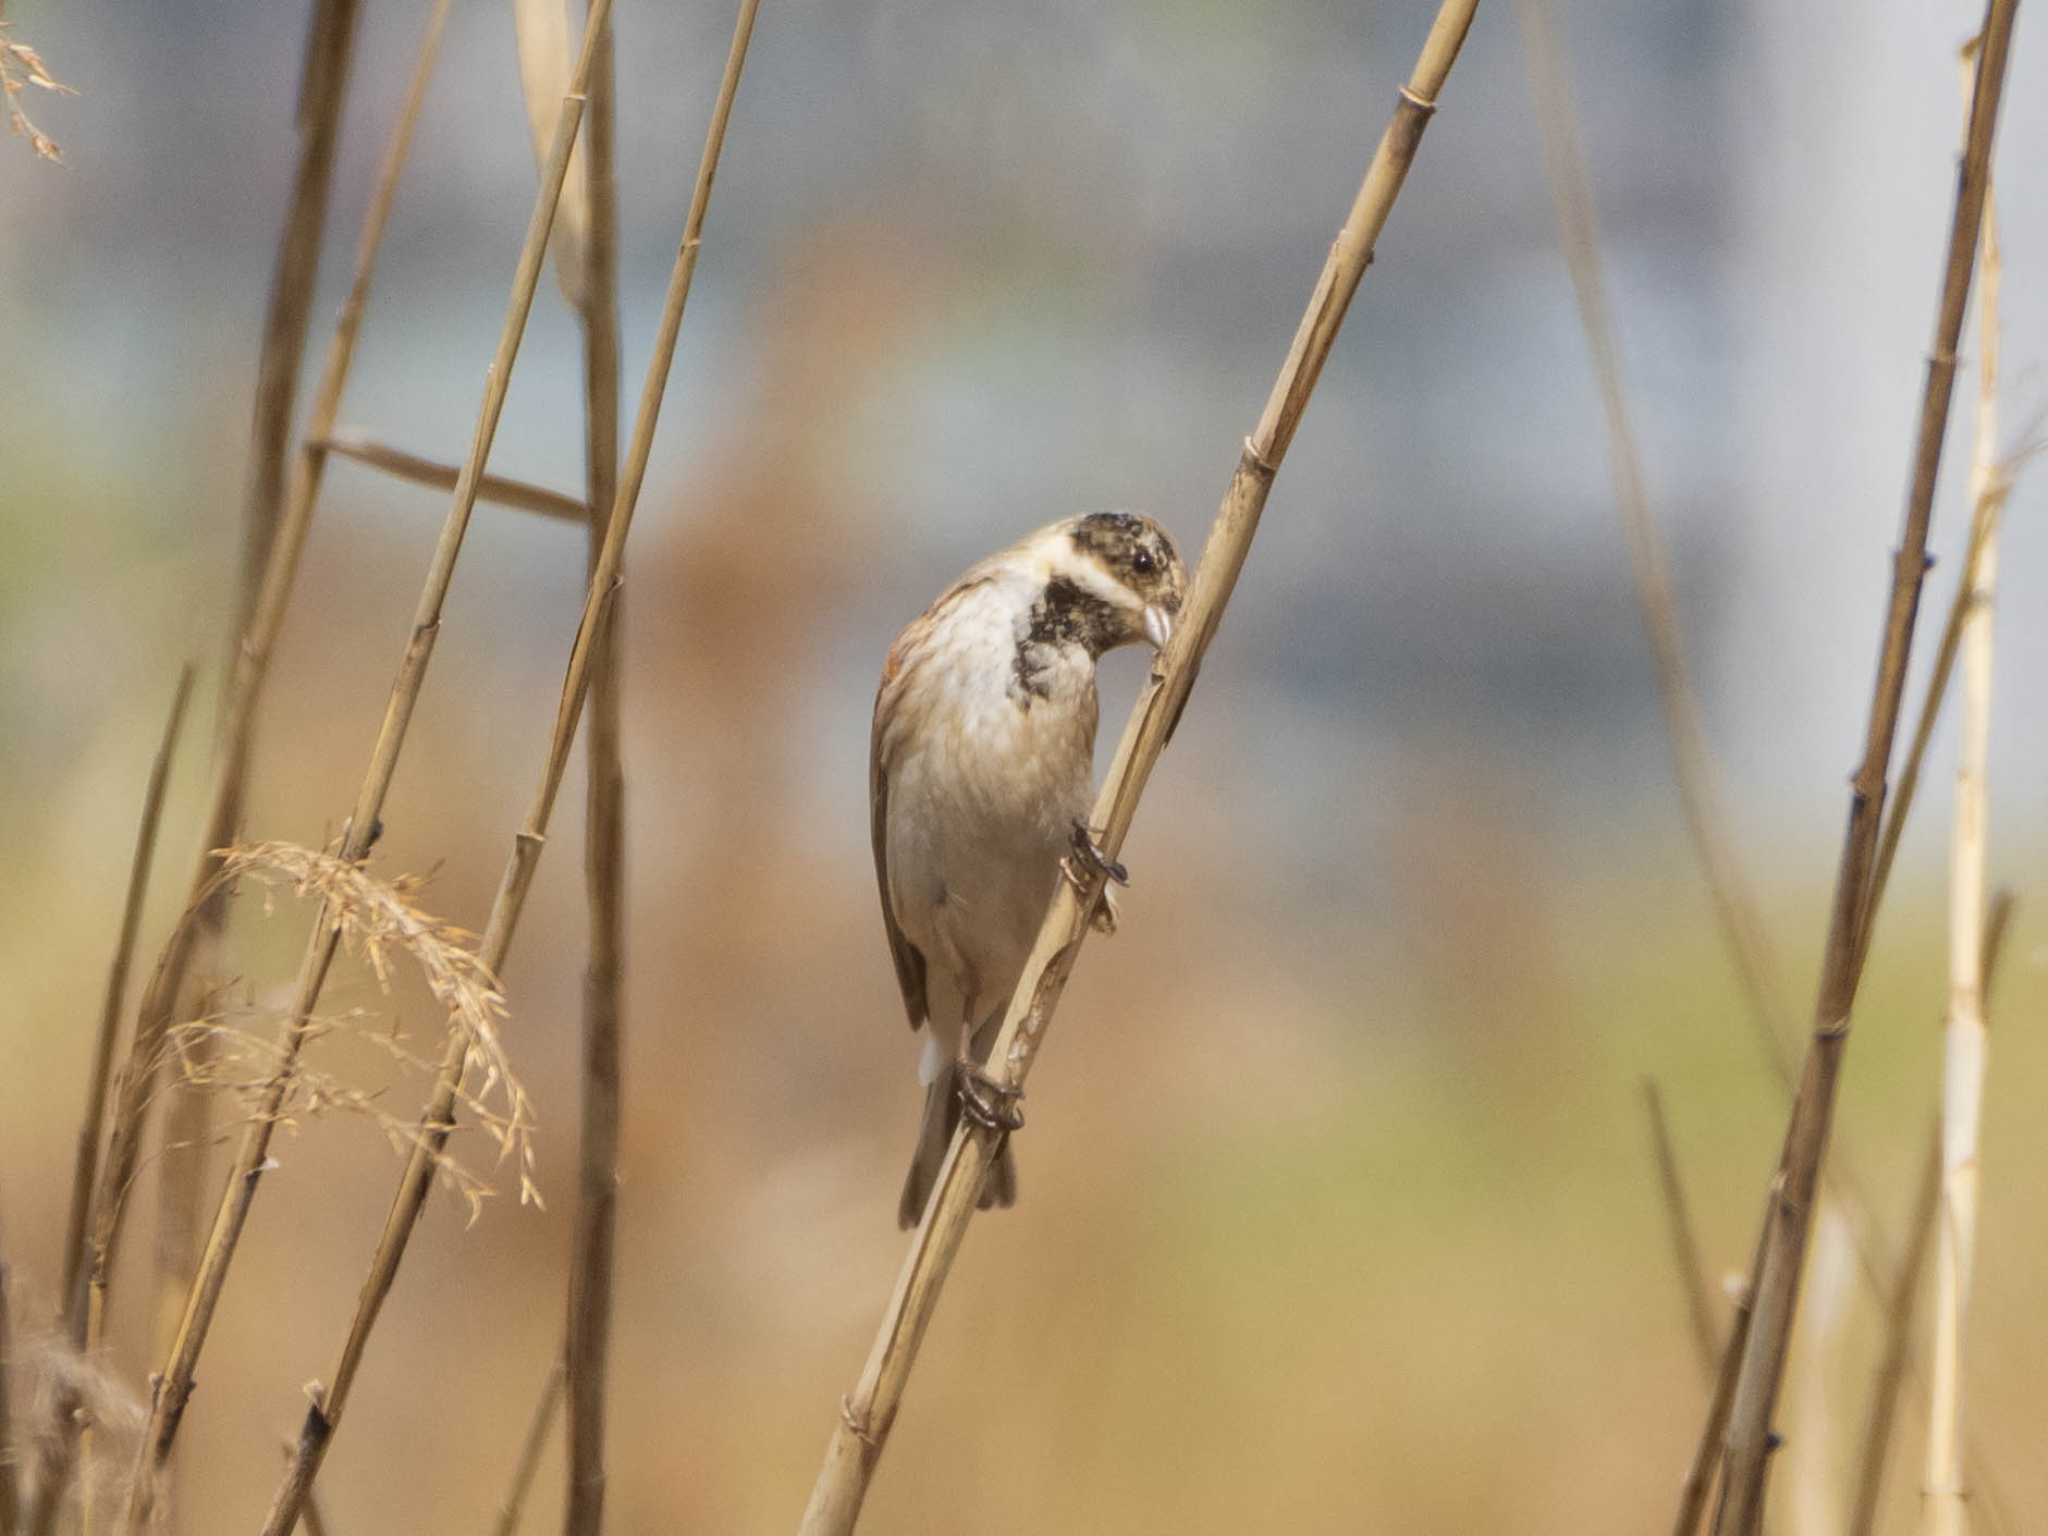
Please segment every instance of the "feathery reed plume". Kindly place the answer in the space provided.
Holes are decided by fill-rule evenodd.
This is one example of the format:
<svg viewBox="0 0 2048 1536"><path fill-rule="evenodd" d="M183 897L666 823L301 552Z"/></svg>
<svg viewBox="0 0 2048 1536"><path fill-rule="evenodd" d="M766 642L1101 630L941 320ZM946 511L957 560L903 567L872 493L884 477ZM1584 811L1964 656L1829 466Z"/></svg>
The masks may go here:
<svg viewBox="0 0 2048 1536"><path fill-rule="evenodd" d="M76 95L77 91L53 77L34 47L8 36L9 24L0 19L0 91L11 132L27 140L35 156L61 164L63 157L58 142L37 128L20 104L20 97L28 85L56 95Z"/></svg>
<svg viewBox="0 0 2048 1536"><path fill-rule="evenodd" d="M1851 1513L1844 1529L1851 1536L1874 1536L1880 1494L1908 1364L1921 1276L1940 1196L1942 1163L1939 1127L1935 1127L1908 1223L1905 1248L1885 1319L1885 1341L1874 1377L1861 1440Z"/></svg>
<svg viewBox="0 0 2048 1536"><path fill-rule="evenodd" d="M1782 1379L1812 1215L1863 958L1860 941L1905 673L1924 571L1933 497L1953 389L1956 357L1978 241L1994 130L2017 0L1989 0L1971 105L1968 139L1959 178L1933 349L1929 360L1902 539L1899 544L1861 765L1856 772L1833 900L1811 1042L1767 1208L1762 1263L1727 1435L1727 1457L1715 1536L1746 1536L1760 1517L1773 1411Z"/></svg>
<svg viewBox="0 0 2048 1536"><path fill-rule="evenodd" d="M1929 1536L1961 1536L1965 1528L1962 1452L1964 1323L1968 1310L1978 1212L1979 1132L1988 1039L1982 961L1986 947L1987 765L1992 688L1993 622L1999 509L1991 491L2001 472L1997 461L1999 333L2002 278L1995 198L1988 171L1983 201L1978 296L1979 361L1976 424L1970 478L1973 501L1989 505L1980 549L1965 577L1969 609L1963 625L1964 696L1956 773L1950 866L1949 995L1943 1079L1941 1216L1937 1242L1934 1348L1924 1506ZM1963 51L1964 90L1968 95L1974 44Z"/></svg>
<svg viewBox="0 0 2048 1536"><path fill-rule="evenodd" d="M380 814L438 636L441 613L475 503L477 482L491 447L532 301L579 119L596 21L586 36L572 97L565 102L554 146L518 260L504 321L486 383L472 445L433 556L366 774L340 844L339 857L343 863L360 863L380 829ZM158 1378L150 1425L129 1506L127 1528L137 1533L146 1526L155 1502L155 1472L168 1454L192 1384L193 1372L266 1160L272 1124L260 1114L248 1127L237 1149L170 1357ZM285 1029L280 1073L273 1091L280 1097L341 937L335 915L323 908L307 945ZM273 560L266 576L265 601L272 597L280 562ZM320 437L332 429L330 421L317 423ZM609 0L597 0L599 17L609 8Z"/></svg>
<svg viewBox="0 0 2048 1536"><path fill-rule="evenodd" d="M416 455L378 441L358 428L338 428L328 436L308 440L308 450L349 458L397 478L443 491L452 491L460 479L460 467ZM588 504L547 488L487 472L478 479L478 500L582 524L589 522Z"/></svg>
<svg viewBox="0 0 2048 1536"><path fill-rule="evenodd" d="M1439 93L1471 24L1478 0L1444 0L1326 262L1253 434L1246 440L1168 646L1155 658L1090 817L1109 859L1116 858L1150 774L1187 702L1197 671L1241 571L1272 485L1381 231L1411 165ZM910 1246L865 1367L852 1393L845 1398L800 1526L801 1536L841 1536L852 1531L895 1418L911 1367L1002 1137L962 1117ZM1083 894L1063 880L1055 893L987 1061L1007 1092L1020 1093L1101 899L1104 879L1097 874Z"/></svg>
<svg viewBox="0 0 2048 1536"><path fill-rule="evenodd" d="M579 1171L570 1263L565 1341L568 1465L564 1536L599 1536L606 1485L605 1424L617 1211L617 1176L622 1106L622 1006L625 929L625 791L621 734L623 589L615 593L595 647L588 703L585 863L589 934L583 1001ZM620 380L612 31L606 27L592 72L588 116L588 206L581 266L587 502L607 520L616 495ZM586 535L588 576L596 577L608 523L592 517Z"/></svg>
<svg viewBox="0 0 2048 1536"><path fill-rule="evenodd" d="M549 1372L529 1423L504 1501L500 1505L494 1530L496 1536L516 1536L526 1500L553 1420L562 1400L567 1373L566 1361L558 1357Z"/></svg>
<svg viewBox="0 0 2048 1536"><path fill-rule="evenodd" d="M1718 1369L1720 1349L1707 1271L1679 1170L1660 1089L1654 1078L1644 1077L1641 1084L1661 1194L1672 1244L1677 1279L1686 1299L1690 1324L1704 1373L1711 1382Z"/></svg>
<svg viewBox="0 0 2048 1536"><path fill-rule="evenodd" d="M696 267L712 187L760 1L742 0L641 394L632 440L576 632L541 781L512 847L481 943L481 957L494 974L502 970L545 842L546 832L616 596L624 545L648 468L663 397ZM435 1153L451 1131L469 1056L463 1039L451 1035L432 1097L420 1121L425 1143L406 1165L329 1388L307 1411L294 1459L266 1517L263 1536L288 1536L338 1425L358 1367L426 1198ZM592 0L576 88L585 89L592 59L608 18L609 0Z"/></svg>

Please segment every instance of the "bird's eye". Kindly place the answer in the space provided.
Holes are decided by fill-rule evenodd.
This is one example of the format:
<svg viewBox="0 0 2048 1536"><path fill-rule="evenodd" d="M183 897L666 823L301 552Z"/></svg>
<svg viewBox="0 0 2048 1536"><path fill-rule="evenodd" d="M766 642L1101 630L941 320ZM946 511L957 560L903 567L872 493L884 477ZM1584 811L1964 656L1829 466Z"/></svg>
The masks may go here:
<svg viewBox="0 0 2048 1536"><path fill-rule="evenodd" d="M1152 575L1156 568L1156 562L1154 556L1147 550L1141 548L1134 553L1132 560L1133 570L1140 575Z"/></svg>

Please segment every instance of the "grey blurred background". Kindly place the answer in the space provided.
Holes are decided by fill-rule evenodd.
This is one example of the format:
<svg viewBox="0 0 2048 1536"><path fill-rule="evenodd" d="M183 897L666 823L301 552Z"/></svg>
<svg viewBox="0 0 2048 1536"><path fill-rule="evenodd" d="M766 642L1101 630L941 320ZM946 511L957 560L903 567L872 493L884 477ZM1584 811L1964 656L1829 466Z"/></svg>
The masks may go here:
<svg viewBox="0 0 2048 1536"><path fill-rule="evenodd" d="M1781 1110L1740 1011L1682 830L1512 9L1483 8L1289 461L1197 699L1138 823L1123 935L1090 948L1034 1093L1018 1212L977 1225L910 1396L872 1507L876 1530L1634 1530L1663 1519L1701 1408L1634 1097L1642 1073L1664 1081L1715 1263L1742 1262ZM615 1529L788 1527L901 1251L889 1220L916 1099L867 871L864 751L874 675L893 632L972 559L1043 520L1106 505L1158 514L1193 555L1432 11L1423 5L769 3L747 67L629 565L630 1035L612 1510ZM1896 528L1953 187L1967 8L1678 4L1559 6L1631 394L1710 730L1775 933L1788 1014L1806 1001ZM73 1119L148 752L179 660L224 655L255 349L285 190L306 6L14 4L5 17L81 95L26 101L68 164L0 139L0 1201L16 1282L50 1293ZM558 1333L573 1164L581 892L573 784L509 973L513 1047L541 1107L547 1213L436 1202L323 1479L340 1530L474 1528L493 1507ZM535 182L506 6L459 4L381 267L342 419L439 459L464 448ZM2022 893L1989 1104L1977 1424L2013 1508L2040 1507L2048 1409L2020 1356L2047 1301L2039 1164L2041 775L2048 554L2035 475L2007 512L1992 761L1994 874ZM539 764L583 587L578 532L487 507L471 535L379 853L385 870L439 870L427 904L476 927ZM188 1426L189 1529L252 1524L306 1379L328 1371L394 1171L370 1127L329 1120L280 1141ZM248 833L316 844L339 824L358 783L444 501L333 463L263 719ZM1904 860L1853 1059L1842 1128L1895 1230L1934 1096L1948 759L1942 751ZM732 18L697 2L618 10L625 378L636 391ZM2042 410L2048 54L2022 22L2000 131L2009 435ZM360 38L312 336L317 357L426 7L370 4ZM550 286L535 308L491 467L569 490L581 484L580 366L574 320ZM305 914L243 902L232 959L258 1000L287 979ZM145 952L160 941L190 863L205 732L181 758ZM1959 406L1937 519L1936 621L1961 547L1968 410ZM1809 1384L1855 1422L1873 1329L1861 1319ZM1788 1464L1823 1499L1844 1453L1808 1437ZM150 1368L141 1300L112 1366L137 1391ZM1892 1493L1909 1513L1921 1431L1908 1413ZM1107 665L1106 742L1136 686L1128 656ZM388 1005L428 1030L432 1011L402 988Z"/></svg>

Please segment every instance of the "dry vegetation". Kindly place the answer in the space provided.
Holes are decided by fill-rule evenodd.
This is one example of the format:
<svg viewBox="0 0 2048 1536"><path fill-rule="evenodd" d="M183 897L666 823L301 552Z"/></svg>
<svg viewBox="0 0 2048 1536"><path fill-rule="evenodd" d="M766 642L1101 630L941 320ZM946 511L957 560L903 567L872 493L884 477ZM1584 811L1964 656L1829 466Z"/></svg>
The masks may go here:
<svg viewBox="0 0 2048 1536"><path fill-rule="evenodd" d="M623 459L610 0L589 0L577 44L555 0L517 4L519 58L540 182L471 442L460 464L424 456L337 423L376 264L451 6L435 3L362 225L351 282L295 442L291 430L358 19L356 0L317 0L307 47L298 166L278 248L253 417L235 642L186 898L132 1004L128 984L193 673L181 675L148 781L81 1120L56 1326L24 1320L8 1268L0 1264L0 1536L201 1526L177 1501L177 1433L278 1132L330 1114L367 1120L403 1165L332 1371L317 1382L262 1530L326 1529L312 1492L400 1264L437 1179L477 1213L508 1163L522 1203L539 1199L534 1110L506 1040L502 975L546 843L573 742L589 715L586 884L591 943L584 987L575 1212L560 1353L539 1394L496 1525L515 1531L556 1421L566 1424L568 1536L595 1536L604 1523L622 1086L626 890L620 608L624 548L642 488L759 0L742 0ZM2016 0L1991 0L1968 70L1969 124L1907 503L1804 1072L1787 1057L1780 981L1751 875L1736 851L1675 611L1668 553L1651 508L1606 295L1592 195L1545 0L1520 5L1563 244L1601 394L1613 476L1687 828L1746 1007L1792 1110L1748 1276L1724 1302L1709 1272L1664 1098L1645 1082L1653 1162L1707 1402L1674 1509L1641 1512L1682 1536L1760 1531L1774 1426L1816 1211L1832 1210L1884 1328L1857 1441L1851 1532L1873 1533L1887 1466L1906 1457L1896 1421L1916 1387L1927 1402L1926 1515L1930 1536L2026 1528L2003 1504L1962 1412L1989 997L2011 902L1986 890L1992 619L1999 521L2020 459L1998 444L1998 253L1990 196L1992 147ZM371 858L474 508L489 501L581 525L586 588L533 797L516 828L481 936L431 914L420 877L378 873ZM452 495L351 814L327 847L239 839L260 702L331 455ZM1899 1244L1884 1242L1854 1149L1833 1145L1833 1110L1856 992L1937 717L1959 661L1966 689L1953 844L1944 1129ZM1118 854L1234 589L1279 470L1471 25L1478 0L1443 0L1221 502L1174 642L1153 662L1094 810L1105 850ZM853 1531L1002 1131L965 1121L905 1258L866 1365L838 1411L801 1529L810 1536ZM549 258L582 332L586 480L577 496L485 472L541 271ZM1891 774L1964 314L1981 259L1980 367L1967 549L1899 773ZM164 1181L162 1222L186 1239L159 1251L165 1326L146 1393L103 1366L119 1243L140 1170L212 1144L233 1148L208 1217L195 1155ZM1102 896L1100 875L1088 890L1059 889L990 1059L1021 1094ZM261 993L220 984L216 955L229 913L298 913L315 914L294 981ZM434 1001L436 1030L417 1048L391 1009L321 1010L331 969L345 959L384 990L410 971ZM0 77L11 127L43 158L60 157L19 105L28 88L65 93L37 54L0 25ZM381 1082L323 1065L323 1041L355 1039L392 1069ZM1917 1303L1930 1249L1937 1281L1931 1330ZM483 1133L482 1157L450 1153L459 1125Z"/></svg>

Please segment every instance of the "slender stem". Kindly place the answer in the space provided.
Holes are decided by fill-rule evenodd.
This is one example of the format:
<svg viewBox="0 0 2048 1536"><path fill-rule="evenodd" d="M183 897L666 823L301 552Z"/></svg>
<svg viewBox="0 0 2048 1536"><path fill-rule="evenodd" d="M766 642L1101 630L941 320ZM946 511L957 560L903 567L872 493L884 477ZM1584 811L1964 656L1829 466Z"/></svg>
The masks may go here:
<svg viewBox="0 0 2048 1536"><path fill-rule="evenodd" d="M4 1233L0 1233L0 1536L18 1536L22 1512L10 1397L12 1367L14 1362L10 1303L11 1273L5 1257Z"/></svg>
<svg viewBox="0 0 2048 1536"><path fill-rule="evenodd" d="M1685 660L1666 544L1649 501L1641 453L1632 425L1600 260L1597 218L1552 12L1547 0L1516 0L1563 250L1600 393L1615 497L1625 531L1637 601L1647 637L1683 816L1763 1056L1789 1092L1793 1077L1775 964L1760 911L1729 830L1724 792L1708 742L1697 692Z"/></svg>
<svg viewBox="0 0 2048 1536"><path fill-rule="evenodd" d="M1934 491L1953 389L1956 358L1979 234L1993 136L2017 0L1989 0L1972 104L1967 148L1961 167L1933 350L1929 363L1903 532L1897 557L1861 765L1854 779L1809 1050L1768 1205L1763 1263L1728 1432L1728 1457L1715 1529L1717 1536L1744 1536L1760 1515L1770 1430L1794 1318L1809 1230L1863 958L1861 939L1890 757L1923 575Z"/></svg>
<svg viewBox="0 0 2048 1536"><path fill-rule="evenodd" d="M1993 190L1987 184L1983 203L1978 305L1979 363L1976 428L1970 478L1973 501L1989 507L1981 549L1965 576L1969 609L1963 625L1964 694L1956 776L1950 864L1949 992L1943 1085L1941 1205L1936 1266L1937 1284L1924 1513L1929 1536L1961 1536L1966 1527L1962 1443L1964 1350L1978 1213L1979 1131L1988 1042L1982 963L1986 947L1987 764L1991 705L1997 537L1999 315L2002 275Z"/></svg>
<svg viewBox="0 0 2048 1536"><path fill-rule="evenodd" d="M354 460L400 479L445 491L452 491L460 477L460 467L419 456L378 441L359 429L339 428L328 436L308 441L308 449ZM583 524L589 521L588 505L583 501L535 484L487 473L478 481L478 500Z"/></svg>
<svg viewBox="0 0 2048 1536"><path fill-rule="evenodd" d="M665 389L700 250L702 226L760 0L742 2L640 399L633 436L577 630L544 770L524 823L517 833L480 945L481 960L492 974L501 974L538 861L619 582L623 548L647 471ZM437 1080L378 1245L328 1391L308 1412L291 1469L277 1492L263 1529L265 1536L287 1536L341 1417L361 1359L427 1197L439 1157L452 1130L467 1053L462 1033L452 1030ZM576 89L584 90L588 66L608 10L608 0L593 0Z"/></svg>
<svg viewBox="0 0 2048 1536"><path fill-rule="evenodd" d="M504 324L486 382L474 438L425 581L369 765L340 844L343 859L361 861L380 829L379 816L430 661L444 603L476 500L477 486L494 437L546 249L547 237L578 125L594 36L611 0L596 0L596 9L517 265ZM315 1006L339 942L340 924L324 903L304 955L279 1049L279 1062L237 1149L173 1349L157 1384L127 1514L130 1531L144 1529L154 1505L155 1473L169 1452L191 1387L195 1366L267 1158L268 1144ZM320 422L318 436L332 425Z"/></svg>
<svg viewBox="0 0 2048 1536"><path fill-rule="evenodd" d="M1942 1185L1939 1129L1930 1137L1929 1154L1909 1219L1906 1245L1885 1316L1885 1342L1874 1377L1861 1440L1853 1505L1846 1529L1848 1536L1874 1536L1879 1500L1909 1360L1921 1277Z"/></svg>
<svg viewBox="0 0 2048 1536"><path fill-rule="evenodd" d="M1730 1334L1720 1353L1720 1362L1705 1421L1686 1472L1673 1525L1674 1536L1695 1536L1705 1512L1714 1484L1714 1474L1722 1459L1724 1435L1733 1403L1739 1369L1751 1325L1756 1282L1763 1252L1761 1238L1747 1275L1735 1297Z"/></svg>
<svg viewBox="0 0 2048 1536"><path fill-rule="evenodd" d="M1380 233L1411 165L1437 97L1471 24L1477 0L1443 0L1409 83L1402 90L1346 222L1334 243L1254 433L1247 442L1212 528L1171 643L1156 657L1090 818L1112 859L1123 844L1149 776L1190 695L1196 673L1243 566L1272 485ZM900 1404L904 1386L999 1143L999 1134L964 1120L939 1171L935 1190L913 1238L866 1365L842 1407L800 1527L803 1536L841 1536L852 1531ZM1022 1088L1102 895L1099 876L1084 894L1060 882L987 1060L1010 1089Z"/></svg>
<svg viewBox="0 0 2048 1536"><path fill-rule="evenodd" d="M1721 1352L1707 1271L1680 1174L1659 1085L1647 1076L1641 1083L1651 1133L1653 1154L1672 1244L1677 1277L1687 1303L1689 1321L1705 1375L1710 1382L1717 1376Z"/></svg>
<svg viewBox="0 0 2048 1536"><path fill-rule="evenodd" d="M107 1109L114 1051L158 838L169 772L194 682L194 668L188 663L181 671L146 785L115 951L110 966L96 1038L86 1105L75 1152L74 1172L64 1254L63 1306L67 1334L73 1348L83 1348L85 1337L84 1277L90 1209Z"/></svg>
<svg viewBox="0 0 2048 1536"><path fill-rule="evenodd" d="M549 1431L563 1398L567 1372L565 1361L558 1357L551 1368L528 1426L505 1500L500 1506L494 1536L515 1536Z"/></svg>
<svg viewBox="0 0 2048 1536"><path fill-rule="evenodd" d="M621 739L623 591L614 595L593 661L589 704L585 858L589 935L584 994L579 1183L568 1287L566 1337L568 1469L564 1536L599 1536L606 1484L605 1417L612 1307L622 1093L622 993L625 914L624 780ZM612 33L607 27L592 76L586 163L589 198L581 315L584 341L587 502L606 512L606 521L589 520L586 574L597 576L617 483L620 376L618 323Z"/></svg>
<svg viewBox="0 0 2048 1536"><path fill-rule="evenodd" d="M262 597L264 578L283 517L290 453L290 430L313 309L315 285L331 196L333 168L362 0L321 0L308 41L297 115L299 155L276 259L262 335L243 500L243 528L235 615L229 634L228 674ZM197 1256L205 1193L210 1100L185 1084L169 1082L160 1140L168 1154L161 1163L154 1262L156 1333L153 1350L167 1348ZM220 701L222 802L218 819L231 829L241 823L253 739L246 733L230 739L225 732L233 717L226 691ZM206 905L192 964L202 976L218 972L229 897L221 890ZM202 1069L215 1048L210 1036L194 1042L195 1064ZM160 1522L169 1532L173 1515Z"/></svg>
<svg viewBox="0 0 2048 1536"><path fill-rule="evenodd" d="M258 705L305 543L318 486L319 456L302 451L295 460L285 511L270 545L261 592L240 644L229 689L187 908L200 908L213 894L220 865L216 851L231 843L236 832ZM148 1106L155 1065L203 930L202 923L180 923L167 943L139 1007L135 1039L117 1089L117 1107L95 1205L94 1269L102 1275L109 1273ZM377 251L381 243L449 0L438 0L406 107L393 133L361 237L350 291L336 326L310 412L310 427L331 426L358 333Z"/></svg>
<svg viewBox="0 0 2048 1536"><path fill-rule="evenodd" d="M95 1040L86 1104L78 1135L63 1260L61 1326L67 1345L82 1354L96 1342L87 1292L88 1239L101 1139L107 1117L114 1053L125 994L157 842L169 771L193 686L194 670L189 664L182 669L146 785L122 915ZM80 1395L71 1383L57 1383L47 1431L37 1438L37 1473L24 1527L33 1536L47 1536L77 1466L79 1437L84 1425ZM0 1438L0 1460L13 1456L11 1444Z"/></svg>

